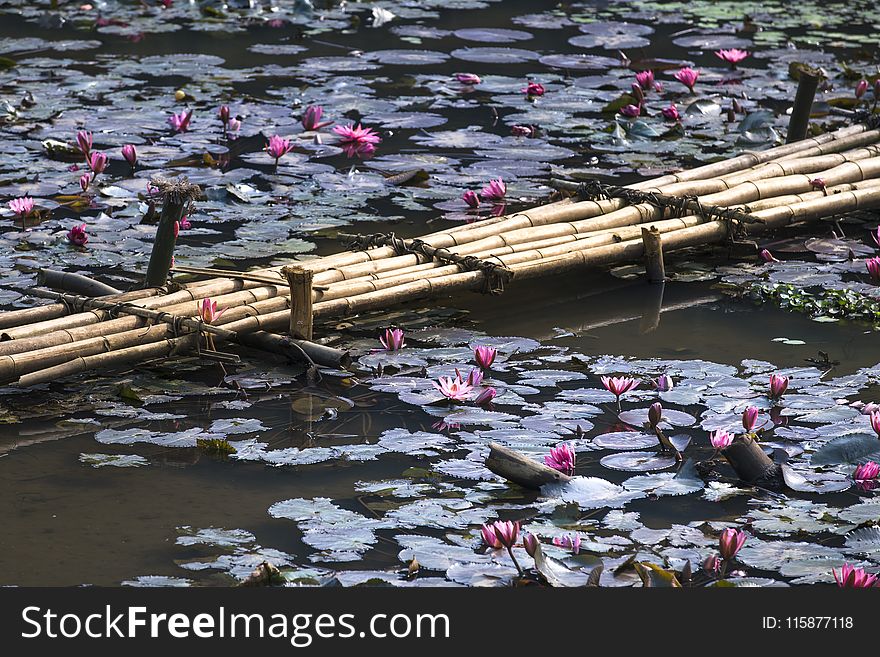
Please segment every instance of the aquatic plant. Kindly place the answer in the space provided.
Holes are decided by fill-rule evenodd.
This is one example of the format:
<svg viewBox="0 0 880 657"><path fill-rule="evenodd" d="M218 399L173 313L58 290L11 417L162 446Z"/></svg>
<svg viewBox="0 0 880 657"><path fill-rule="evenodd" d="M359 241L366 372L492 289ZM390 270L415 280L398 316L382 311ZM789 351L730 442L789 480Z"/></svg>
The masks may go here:
<svg viewBox="0 0 880 657"><path fill-rule="evenodd" d="M179 133L187 131L193 114L193 110L186 111L183 111L179 113L174 113L168 118L168 122L174 130L175 132Z"/></svg>
<svg viewBox="0 0 880 657"><path fill-rule="evenodd" d="M574 474L576 459L576 451L567 443L562 443L557 446L551 448L549 454L544 456L544 462L547 466L570 476Z"/></svg>
<svg viewBox="0 0 880 657"><path fill-rule="evenodd" d="M648 414L648 422L651 427L655 428L658 426L662 419L663 408L660 402L655 402L649 407Z"/></svg>
<svg viewBox="0 0 880 657"><path fill-rule="evenodd" d="M579 534L576 533L572 535L567 534L563 536L553 538L553 543L554 545L568 549L575 555L580 554L581 538Z"/></svg>
<svg viewBox="0 0 880 657"><path fill-rule="evenodd" d="M463 193L462 198L469 207L475 209L479 206L480 200L478 194L472 190L468 190Z"/></svg>
<svg viewBox="0 0 880 657"><path fill-rule="evenodd" d="M689 67L683 67L674 74L675 79L685 85L691 93L694 93L694 86L700 74L700 70L695 70Z"/></svg>
<svg viewBox="0 0 880 657"><path fill-rule="evenodd" d="M736 68L736 65L750 55L748 51L735 48L729 49L720 49L714 53L717 57L731 65L731 68Z"/></svg>
<svg viewBox="0 0 880 657"><path fill-rule="evenodd" d="M655 81L654 71L649 69L636 73L635 77L640 88L644 91L649 91L654 87Z"/></svg>
<svg viewBox="0 0 880 657"><path fill-rule="evenodd" d="M720 451L730 446L733 442L734 436L725 430L720 429L711 433L709 439L712 446L716 451Z"/></svg>
<svg viewBox="0 0 880 657"><path fill-rule="evenodd" d="M758 418L759 412L758 408L754 406L749 406L743 411L742 418L742 424L746 433L751 433L755 427Z"/></svg>
<svg viewBox="0 0 880 657"><path fill-rule="evenodd" d="M760 258L765 262L769 263L780 262L770 251L766 249L762 249L759 254Z"/></svg>
<svg viewBox="0 0 880 657"><path fill-rule="evenodd" d="M383 347L387 351L397 351L401 349L405 346L404 331L399 328L386 328L383 335L380 335L379 340Z"/></svg>
<svg viewBox="0 0 880 657"><path fill-rule="evenodd" d="M478 406L486 406L490 404L494 399L497 395L497 390L493 387L490 386L483 389L480 393L474 400L474 404Z"/></svg>
<svg viewBox="0 0 880 657"><path fill-rule="evenodd" d="M529 81L526 87L522 88L521 92L526 94L529 99L542 96L545 94L545 87L540 83Z"/></svg>
<svg viewBox="0 0 880 657"><path fill-rule="evenodd" d="M481 78L477 75L472 73L456 73L454 76L457 81L463 84L468 85L477 85L482 82Z"/></svg>
<svg viewBox="0 0 880 657"><path fill-rule="evenodd" d="M665 119L673 121L681 121L681 116L674 102L667 107L660 110Z"/></svg>
<svg viewBox="0 0 880 657"><path fill-rule="evenodd" d="M839 572L832 568L832 574L839 588L871 588L877 585L878 575L867 573L862 567L855 567L846 562L842 567Z"/></svg>
<svg viewBox="0 0 880 657"><path fill-rule="evenodd" d="M207 324L212 324L222 316L226 309L226 308L218 311L218 304L209 297L202 299L202 301L199 305L199 316L202 321Z"/></svg>
<svg viewBox="0 0 880 657"><path fill-rule="evenodd" d="M732 528L727 528L720 533L719 540L719 551L725 563L731 562L742 548L747 539L747 535L743 531Z"/></svg>
<svg viewBox="0 0 880 657"><path fill-rule="evenodd" d="M774 373L770 375L769 386L769 397L774 400L777 400L781 398L787 389L789 384L789 377Z"/></svg>
<svg viewBox="0 0 880 657"><path fill-rule="evenodd" d="M533 126L519 125L512 125L511 128L511 134L515 136L530 137L534 136L535 132L535 128Z"/></svg>
<svg viewBox="0 0 880 657"><path fill-rule="evenodd" d="M497 355L497 349L492 347L484 346L477 346L474 350L474 357L479 367L485 370L491 367Z"/></svg>
<svg viewBox="0 0 880 657"><path fill-rule="evenodd" d="M870 413L870 423L872 428L879 438L880 436L880 410L875 410Z"/></svg>
<svg viewBox="0 0 880 657"><path fill-rule="evenodd" d="M652 384L658 392L668 392L674 388L674 382L671 376L667 374L662 374L652 381Z"/></svg>
<svg viewBox="0 0 880 657"><path fill-rule="evenodd" d="M33 212L34 208L34 199L28 196L16 198L8 202L8 206L17 217L23 220Z"/></svg>
<svg viewBox="0 0 880 657"><path fill-rule="evenodd" d="M636 379L628 377L617 377L601 376L600 379L603 386L615 395L618 407L620 410L620 401L622 396L627 392L637 387L639 383Z"/></svg>
<svg viewBox="0 0 880 657"><path fill-rule="evenodd" d="M301 124L306 131L316 131L323 127L330 125L333 121L321 121L323 114L323 107L319 105L317 106L308 106L301 117Z"/></svg>
<svg viewBox="0 0 880 657"><path fill-rule="evenodd" d="M108 156L102 152L95 151L90 153L88 159L88 163L94 175L97 175L101 173L105 170L108 160Z"/></svg>
<svg viewBox="0 0 880 657"><path fill-rule="evenodd" d="M861 99L867 91L869 86L868 81L862 78L857 84L854 90L855 96L857 99Z"/></svg>
<svg viewBox="0 0 880 657"><path fill-rule="evenodd" d="M90 186L92 178L90 174L84 174L79 178L79 182L82 192L87 192Z"/></svg>
<svg viewBox="0 0 880 657"><path fill-rule="evenodd" d="M76 136L76 140L79 148L88 163L89 156L93 143L93 133L83 130L77 132Z"/></svg>
<svg viewBox="0 0 880 657"><path fill-rule="evenodd" d="M865 264L871 278L874 283L880 283L880 257L874 257L866 260Z"/></svg>
<svg viewBox="0 0 880 657"><path fill-rule="evenodd" d="M857 482L863 482L877 479L878 475L880 475L880 465L872 461L868 461L865 463L858 465L854 472L853 479Z"/></svg>
<svg viewBox="0 0 880 657"><path fill-rule="evenodd" d="M130 144L127 144L122 147L121 151L124 158L133 169L136 165L138 158L137 152L135 146Z"/></svg>
<svg viewBox="0 0 880 657"><path fill-rule="evenodd" d="M75 225L67 232L66 237L69 242L77 246L81 247L86 245L89 239L87 232L87 226L85 222L81 224Z"/></svg>
<svg viewBox="0 0 880 657"><path fill-rule="evenodd" d="M293 147L290 141L274 134L269 140L266 150L270 157L274 158L276 168L281 157L288 153Z"/></svg>
<svg viewBox="0 0 880 657"><path fill-rule="evenodd" d="M502 178L500 178L491 180L479 193L483 201L499 201L505 197L507 191L507 187Z"/></svg>
<svg viewBox="0 0 880 657"><path fill-rule="evenodd" d="M454 401L464 401L469 397L473 390L473 386L462 380L458 376L454 378L450 377L439 377L438 380L432 383L435 388L448 399Z"/></svg>
<svg viewBox="0 0 880 657"><path fill-rule="evenodd" d="M630 118L634 118L640 116L641 112L641 106L637 105L629 104L621 107L620 112L621 114Z"/></svg>

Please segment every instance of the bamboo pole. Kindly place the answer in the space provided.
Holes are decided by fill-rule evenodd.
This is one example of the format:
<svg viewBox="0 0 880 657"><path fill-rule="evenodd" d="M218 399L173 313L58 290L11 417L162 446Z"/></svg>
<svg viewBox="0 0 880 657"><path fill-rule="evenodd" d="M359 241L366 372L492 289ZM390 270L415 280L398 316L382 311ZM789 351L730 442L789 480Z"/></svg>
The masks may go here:
<svg viewBox="0 0 880 657"><path fill-rule="evenodd" d="M163 198L163 204L145 279L144 287L160 287L165 285L172 262L179 224L190 203L201 196L201 189L196 185L192 185L184 179L174 182L157 179L150 182L153 186L158 188Z"/></svg>

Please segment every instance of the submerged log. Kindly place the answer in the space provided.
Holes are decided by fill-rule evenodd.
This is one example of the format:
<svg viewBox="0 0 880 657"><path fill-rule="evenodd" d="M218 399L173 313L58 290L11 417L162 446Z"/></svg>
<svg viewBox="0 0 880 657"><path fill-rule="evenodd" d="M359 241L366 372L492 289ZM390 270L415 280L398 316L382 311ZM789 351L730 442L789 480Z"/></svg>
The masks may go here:
<svg viewBox="0 0 880 657"><path fill-rule="evenodd" d="M561 472L535 461L516 451L494 442L489 442L490 452L485 462L486 467L494 473L514 483L530 489L539 489L544 485L552 483L564 483L570 481L570 477Z"/></svg>

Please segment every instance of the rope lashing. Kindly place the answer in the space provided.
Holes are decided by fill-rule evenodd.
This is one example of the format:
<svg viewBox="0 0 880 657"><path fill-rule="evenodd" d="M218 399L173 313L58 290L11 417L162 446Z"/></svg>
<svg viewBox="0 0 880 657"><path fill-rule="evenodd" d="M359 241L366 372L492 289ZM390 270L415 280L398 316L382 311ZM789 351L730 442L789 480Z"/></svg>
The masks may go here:
<svg viewBox="0 0 880 657"><path fill-rule="evenodd" d="M512 277L513 272L500 263L484 260L471 255L465 256L453 252L445 248L434 247L420 239L406 240L398 237L393 233L375 233L366 235L358 234L340 234L340 238L350 250L365 250L371 248L389 246L394 250L396 255L414 254L425 257L428 261L435 260L442 263L454 264L464 271L481 271L484 275L482 292L486 294L499 295L504 291L504 284Z"/></svg>
<svg viewBox="0 0 880 657"><path fill-rule="evenodd" d="M680 218L689 214L695 214L705 221L715 220L726 222L730 239L740 239L747 236L745 224L764 223L762 219L751 214L748 207L726 207L703 204L696 195L675 196L649 191L645 191L604 183L594 178L577 184L574 190L580 201L593 201L619 199L631 205L648 204L670 214L670 218Z"/></svg>

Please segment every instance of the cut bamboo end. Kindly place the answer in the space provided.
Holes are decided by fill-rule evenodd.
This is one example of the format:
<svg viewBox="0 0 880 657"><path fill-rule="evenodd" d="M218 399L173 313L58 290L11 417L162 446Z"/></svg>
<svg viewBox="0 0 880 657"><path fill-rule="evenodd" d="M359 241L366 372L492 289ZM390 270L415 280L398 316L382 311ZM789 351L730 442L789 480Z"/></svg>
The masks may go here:
<svg viewBox="0 0 880 657"><path fill-rule="evenodd" d="M286 266L282 271L287 278L290 289L291 304L290 317L290 331L291 337L307 340L312 340L314 319L313 308L313 298L312 293L314 272L299 266Z"/></svg>
<svg viewBox="0 0 880 657"><path fill-rule="evenodd" d="M665 264L664 259L661 233L654 225L649 228L643 227L641 231L644 248L644 258L648 282L653 283L661 283L665 281Z"/></svg>

